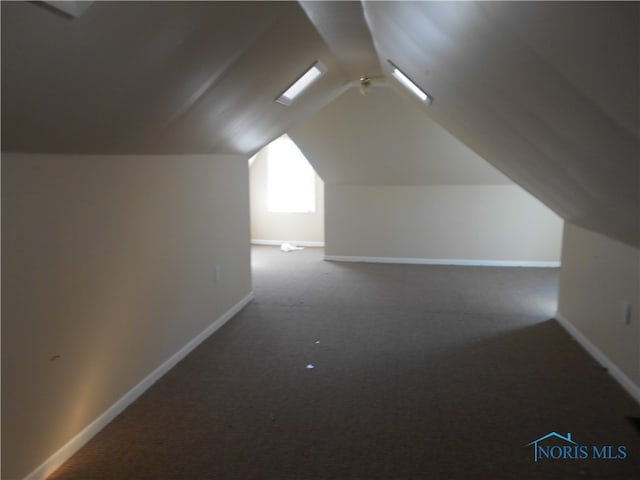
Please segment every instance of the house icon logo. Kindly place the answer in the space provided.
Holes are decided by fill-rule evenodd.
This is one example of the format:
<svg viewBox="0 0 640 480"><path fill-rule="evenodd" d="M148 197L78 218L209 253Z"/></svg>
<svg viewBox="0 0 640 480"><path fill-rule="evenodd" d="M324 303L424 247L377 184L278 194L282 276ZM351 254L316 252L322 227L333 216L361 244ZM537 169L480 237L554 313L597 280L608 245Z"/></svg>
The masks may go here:
<svg viewBox="0 0 640 480"><path fill-rule="evenodd" d="M573 440L570 432L565 436L553 431L525 445L527 447L533 447L534 451L534 462L541 460L584 460L588 459L613 460L624 460L628 457L627 447L623 445L581 445Z"/></svg>
<svg viewBox="0 0 640 480"><path fill-rule="evenodd" d="M573 445L578 446L578 444L571 439L571 432L567 433L566 437L561 435L556 432L551 432L527 444L526 446L534 446L534 462L537 462L539 458L538 454L540 450L538 444L547 440L554 437L566 442L569 446ZM562 449L563 452L567 451L566 449Z"/></svg>

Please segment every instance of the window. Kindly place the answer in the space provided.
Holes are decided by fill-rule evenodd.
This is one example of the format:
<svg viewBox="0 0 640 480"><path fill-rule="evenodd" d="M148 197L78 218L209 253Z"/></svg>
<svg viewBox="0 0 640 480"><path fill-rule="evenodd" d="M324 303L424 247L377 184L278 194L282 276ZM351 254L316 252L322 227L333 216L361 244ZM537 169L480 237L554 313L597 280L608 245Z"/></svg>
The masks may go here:
<svg viewBox="0 0 640 480"><path fill-rule="evenodd" d="M269 212L294 213L310 213L315 211L315 172L302 153L291 139L286 135L274 141L268 146L267 157L267 166L268 170L267 177L267 207Z"/></svg>

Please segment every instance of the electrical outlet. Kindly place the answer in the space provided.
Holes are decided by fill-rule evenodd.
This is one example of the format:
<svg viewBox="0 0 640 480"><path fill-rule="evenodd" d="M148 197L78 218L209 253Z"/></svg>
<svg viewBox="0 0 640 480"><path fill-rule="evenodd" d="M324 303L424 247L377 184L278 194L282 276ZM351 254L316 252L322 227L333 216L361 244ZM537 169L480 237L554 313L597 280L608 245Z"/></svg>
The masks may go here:
<svg viewBox="0 0 640 480"><path fill-rule="evenodd" d="M215 273L215 281L218 282L221 280L221 266L218 264L216 264L214 269Z"/></svg>
<svg viewBox="0 0 640 480"><path fill-rule="evenodd" d="M622 304L622 318L623 322L626 326L631 324L632 312L632 304L627 302L626 302Z"/></svg>

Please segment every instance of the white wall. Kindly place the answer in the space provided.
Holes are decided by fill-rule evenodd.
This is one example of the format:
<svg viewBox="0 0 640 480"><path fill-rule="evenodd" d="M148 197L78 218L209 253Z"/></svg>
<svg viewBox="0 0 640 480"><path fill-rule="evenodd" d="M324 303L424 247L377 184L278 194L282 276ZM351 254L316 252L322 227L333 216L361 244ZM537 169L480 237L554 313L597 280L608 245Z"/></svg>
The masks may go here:
<svg viewBox="0 0 640 480"><path fill-rule="evenodd" d="M387 87L372 87L368 96L362 96L357 88L352 88L321 110L293 127L289 134L309 160L326 184L357 185L501 185L514 183L449 133L433 120L413 102Z"/></svg>
<svg viewBox="0 0 640 480"><path fill-rule="evenodd" d="M251 292L247 158L235 156L83 156L2 154L2 479L24 478L188 342L245 298ZM214 265L221 265L220 282L215 282Z"/></svg>
<svg viewBox="0 0 640 480"><path fill-rule="evenodd" d="M286 241L297 243L309 242L313 244L324 244L324 184L322 180L317 174L315 175L316 211L311 213L293 213L269 212L267 208L267 152L264 148L254 159L250 168L251 239L281 242Z"/></svg>
<svg viewBox="0 0 640 480"><path fill-rule="evenodd" d="M486 186L434 186L412 187L390 186L351 186L327 185L326 254L331 257L336 256L376 257L402 259L425 259L488 260L496 262L559 262L562 230L562 220L533 197L516 185Z"/></svg>
<svg viewBox="0 0 640 480"><path fill-rule="evenodd" d="M331 257L361 257L405 261L409 259L430 260L491 261L495 263L559 262L562 230L561 219L432 120L425 112L390 88L376 86L365 98L355 89L350 89L319 112L294 127L289 133L325 181L325 228L326 256Z"/></svg>
<svg viewBox="0 0 640 480"><path fill-rule="evenodd" d="M562 320L569 323L573 327L633 383L638 392L636 398L640 401L640 288L640 250L586 229L567 223L565 227L560 280L558 313ZM631 323L627 326L623 320L623 306L626 302L632 304Z"/></svg>

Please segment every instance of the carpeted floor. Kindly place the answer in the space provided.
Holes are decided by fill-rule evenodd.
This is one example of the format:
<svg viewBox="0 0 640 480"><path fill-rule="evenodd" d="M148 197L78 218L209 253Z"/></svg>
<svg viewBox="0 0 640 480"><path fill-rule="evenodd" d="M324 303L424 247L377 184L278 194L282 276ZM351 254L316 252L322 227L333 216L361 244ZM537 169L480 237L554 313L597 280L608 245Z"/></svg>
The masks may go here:
<svg viewBox="0 0 640 480"><path fill-rule="evenodd" d="M640 436L626 416L640 417L640 407L552 320L559 272L552 269L422 266L322 262L321 248L283 254L274 247L254 247L253 254L255 300L150 389L52 476L54 480L185 479L343 480L354 479L640 479ZM534 463L533 449L526 444L554 430L584 446L626 446L626 459L543 459Z"/></svg>

